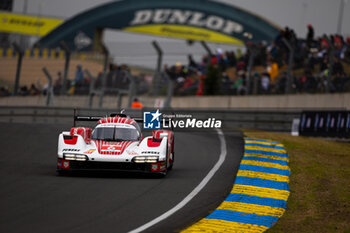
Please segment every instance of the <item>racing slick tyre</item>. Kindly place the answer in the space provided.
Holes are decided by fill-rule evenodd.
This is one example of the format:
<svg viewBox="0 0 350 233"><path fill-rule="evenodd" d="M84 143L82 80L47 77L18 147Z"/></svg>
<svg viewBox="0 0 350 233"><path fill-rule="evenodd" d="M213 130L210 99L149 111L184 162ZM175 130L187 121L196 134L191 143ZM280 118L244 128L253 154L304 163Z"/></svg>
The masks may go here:
<svg viewBox="0 0 350 233"><path fill-rule="evenodd" d="M169 171L172 170L174 162L174 153L172 156L172 162L168 168Z"/></svg>
<svg viewBox="0 0 350 233"><path fill-rule="evenodd" d="M174 139L173 137L172 148L172 162L168 169L169 171L172 170L175 158L174 147Z"/></svg>

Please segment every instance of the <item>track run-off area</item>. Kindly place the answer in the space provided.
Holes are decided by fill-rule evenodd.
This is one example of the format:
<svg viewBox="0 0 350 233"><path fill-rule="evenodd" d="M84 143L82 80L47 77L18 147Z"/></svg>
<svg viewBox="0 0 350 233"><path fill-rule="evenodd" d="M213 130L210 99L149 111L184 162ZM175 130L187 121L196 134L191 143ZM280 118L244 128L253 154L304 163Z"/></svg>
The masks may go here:
<svg viewBox="0 0 350 233"><path fill-rule="evenodd" d="M178 232L207 216L211 212L229 195L243 154L244 146L243 136L241 132L232 130L228 131L204 130L175 132L175 164L173 169L165 178L161 178L147 174L124 172L77 172L67 176L59 176L56 172L56 159L58 135L61 131L68 130L72 125L60 124L37 124L1 123L0 139L2 148L0 160L0 183L2 187L0 194L2 210L0 214L0 232L89 232ZM226 155L222 155L223 149Z"/></svg>

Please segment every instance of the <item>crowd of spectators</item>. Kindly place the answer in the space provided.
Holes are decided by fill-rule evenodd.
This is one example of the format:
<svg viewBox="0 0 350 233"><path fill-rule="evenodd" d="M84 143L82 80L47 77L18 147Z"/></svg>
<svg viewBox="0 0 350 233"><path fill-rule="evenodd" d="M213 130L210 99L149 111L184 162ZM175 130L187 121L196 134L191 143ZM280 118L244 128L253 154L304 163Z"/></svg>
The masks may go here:
<svg viewBox="0 0 350 233"><path fill-rule="evenodd" d="M92 81L90 77L83 70L82 64L76 66L75 74L73 78L68 77L64 83L64 78L62 72L57 72L57 76L54 80L51 88L54 94L57 95L63 94L62 93L63 84L65 87L65 94L72 95L85 95L89 94L90 90L90 85ZM118 90L123 89L128 90L130 81L128 75L130 71L129 67L125 65L110 64L109 68L106 75L105 90L105 94L114 94L118 93ZM39 95L41 94L46 95L50 88L48 84L42 85L38 82L37 84L31 84L30 86L22 85L19 89L17 94L22 96L35 95ZM146 82L146 78L144 75L140 75L139 77L135 79L139 92L146 93L149 89L150 81ZM103 80L104 75L101 69L94 81L93 88L94 90L99 89L104 85ZM0 96L10 96L14 94L8 90L10 89L6 86L0 88Z"/></svg>
<svg viewBox="0 0 350 233"><path fill-rule="evenodd" d="M330 92L337 92L350 91L350 75L345 73L343 64L350 64L350 37L345 39L340 35L330 35L329 38L325 35L318 38L314 38L314 30L312 25L308 25L306 39L299 39L294 31L287 27L279 33L275 40L268 43L264 41L257 43L248 42L246 51L243 55L239 49L236 53L232 51L223 52L221 49L217 49L215 54L203 56L200 62L195 62L191 55L188 56L188 64L184 65L177 63L170 67L164 65L164 70L170 78L175 81L175 94L180 95L203 95L208 88L205 88L208 66L213 66L220 74L220 86L211 87L218 89L210 92L216 94L281 94L285 92L287 81L287 69L290 51L288 46L291 46L294 55L292 60L293 64L292 68L291 87L293 93L308 93L325 92L327 86ZM249 79L247 79L249 59L253 53L253 68ZM330 78L328 80L329 72L332 72Z"/></svg>
<svg viewBox="0 0 350 233"><path fill-rule="evenodd" d="M321 93L327 90L331 92L339 92L350 91L350 75L345 73L344 64L350 67L350 37L345 39L340 35L321 36L316 39L313 26L308 24L306 38L300 39L293 30L287 27L280 31L279 35L271 42L262 41L258 43L247 42L244 54L239 48L235 51L224 51L220 48L216 49L215 54L205 54L199 62L195 60L192 55L188 55L188 63L183 65L179 62L172 66L164 65L164 71L161 82L163 86L167 85L168 77L175 82L174 95L210 95L214 94L233 95L260 94L281 94L285 93L288 78L287 71L291 49L293 53L291 81L291 93ZM127 90L131 79L125 74L131 71L127 65L110 64L105 82L103 80L103 74L101 70L94 82L93 88L98 89L105 85L105 94L115 94L121 89ZM58 72L53 84L53 91L55 95L61 95L63 84L68 95L84 95L89 94L92 80L83 70L82 65L77 65L74 77L68 78L64 84L62 72ZM146 75L139 75L135 78L138 95L152 92L152 78ZM49 88L47 84L43 86L33 84L29 87L21 86L18 92L21 95L33 95L46 94ZM7 96L12 94L3 86L0 90L0 96ZM252 61L252 69L249 70L250 57ZM213 76L215 80L210 80Z"/></svg>

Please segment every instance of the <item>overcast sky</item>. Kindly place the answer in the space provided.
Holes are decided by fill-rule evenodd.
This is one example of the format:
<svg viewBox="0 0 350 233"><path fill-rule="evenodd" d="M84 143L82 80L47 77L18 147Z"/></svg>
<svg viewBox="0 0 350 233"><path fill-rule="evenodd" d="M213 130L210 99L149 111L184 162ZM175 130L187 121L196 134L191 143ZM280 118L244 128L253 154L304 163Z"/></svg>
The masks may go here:
<svg viewBox="0 0 350 233"><path fill-rule="evenodd" d="M287 25L295 29L298 35L303 36L306 32L306 25L310 24L314 25L316 31L316 35L320 35L324 33L335 33L337 26L339 8L341 0L218 0L218 1L237 6L256 13L270 20L283 27ZM28 0L28 13L40 14L40 7L41 9L41 14L66 18L70 17L82 11L109 1L107 0ZM345 4L344 11L342 31L345 35L350 36L350 0L345 0ZM23 11L23 4L25 0L14 0L14 9L17 13Z"/></svg>
<svg viewBox="0 0 350 233"><path fill-rule="evenodd" d="M236 6L258 14L282 27L288 26L294 29L299 37L305 37L307 30L307 24L313 24L316 36L324 34L336 34L340 3L343 0L217 0L217 1ZM145 41L151 42L155 37L144 35L132 35L122 32L108 30L105 34L105 41L117 63L132 63L138 65L143 65L149 67L155 67L156 56L150 43L145 43ZM27 12L31 14L37 14L62 18L68 18L82 11L110 1L106 0L28 0L28 6ZM186 62L186 53L192 53L198 59L205 52L201 46L197 45L188 48L185 42L177 39L160 38L156 38L160 43L165 51L164 61L170 64L179 61ZM350 36L350 0L344 0L345 2L343 19L342 34L346 36ZM14 12L22 12L25 0L14 0ZM231 46L212 44L210 45L213 49L220 47L224 49Z"/></svg>

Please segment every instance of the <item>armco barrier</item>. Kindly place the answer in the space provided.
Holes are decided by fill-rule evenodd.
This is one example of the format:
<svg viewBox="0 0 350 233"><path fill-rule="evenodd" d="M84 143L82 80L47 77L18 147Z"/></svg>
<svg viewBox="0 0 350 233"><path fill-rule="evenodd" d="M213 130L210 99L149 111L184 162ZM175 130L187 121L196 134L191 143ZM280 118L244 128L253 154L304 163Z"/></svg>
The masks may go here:
<svg viewBox="0 0 350 233"><path fill-rule="evenodd" d="M285 109L324 110L350 110L350 93L338 93L336 94L309 94L287 95L263 95L241 96L173 96L171 102L171 107L177 109L193 108L210 109L214 108L235 110L240 109L250 109L261 110L278 109L282 111ZM0 97L0 106L45 106L45 96L18 96L14 97ZM55 107L76 107L87 106L88 102L87 96L57 96L55 99ZM152 107L160 100L164 100L165 97L145 96L139 96L140 100L145 107ZM106 95L103 104L103 108L112 108L117 106L117 101L115 97ZM5 78L6 74L2 71L12 64L3 62L0 72ZM122 98L122 106L127 106L128 95ZM59 70L48 63L45 65L50 70ZM83 67L87 66L92 67L93 63L83 63ZM40 75L44 75L41 70L42 66L39 66ZM98 67L94 67L94 72L98 72ZM96 107L97 102L92 105ZM26 63L24 59L24 67ZM59 67L63 66L63 62ZM89 68L91 73L93 70ZM37 63L32 64L37 66ZM33 61L38 61L34 59Z"/></svg>
<svg viewBox="0 0 350 233"><path fill-rule="evenodd" d="M223 128L250 128L273 131L282 131L286 132L290 131L293 118L300 116L301 110L230 110L216 109L173 109L169 110L163 110L162 113L178 113L190 115L195 118L200 119L214 118L223 121ZM9 107L0 107L0 122L37 123L71 123L73 118L73 108L43 107ZM103 116L109 113L116 112L118 109L96 109L80 108L79 113L83 115L92 115ZM138 118L142 116L142 111L129 109L127 113Z"/></svg>

